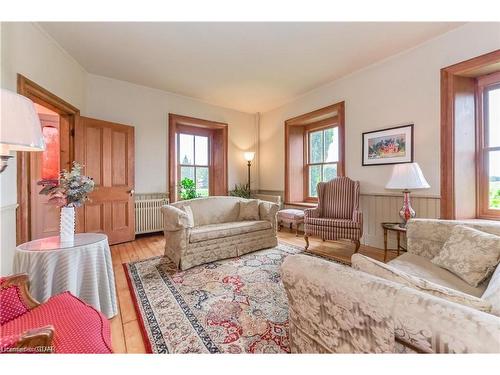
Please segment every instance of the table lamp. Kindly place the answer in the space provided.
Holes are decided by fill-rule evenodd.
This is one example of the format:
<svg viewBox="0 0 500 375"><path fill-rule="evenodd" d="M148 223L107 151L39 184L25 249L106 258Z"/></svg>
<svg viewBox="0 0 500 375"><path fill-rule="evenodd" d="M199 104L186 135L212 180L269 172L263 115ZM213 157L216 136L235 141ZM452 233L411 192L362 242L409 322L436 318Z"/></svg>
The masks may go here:
<svg viewBox="0 0 500 375"><path fill-rule="evenodd" d="M411 207L410 196L410 190L430 188L430 186L426 180L418 164L416 163L405 163L403 164L398 164L394 166L390 179L385 188L388 189L392 189L403 190L404 198L403 206L399 212L399 214L402 220L401 227L406 227L407 222L411 219L415 217L415 210Z"/></svg>
<svg viewBox="0 0 500 375"><path fill-rule="evenodd" d="M0 168L0 173L6 169L8 161L13 156L9 155L11 151L43 151L45 147L40 120L38 116L33 102L28 98L5 89L0 89L0 159L1 163Z"/></svg>

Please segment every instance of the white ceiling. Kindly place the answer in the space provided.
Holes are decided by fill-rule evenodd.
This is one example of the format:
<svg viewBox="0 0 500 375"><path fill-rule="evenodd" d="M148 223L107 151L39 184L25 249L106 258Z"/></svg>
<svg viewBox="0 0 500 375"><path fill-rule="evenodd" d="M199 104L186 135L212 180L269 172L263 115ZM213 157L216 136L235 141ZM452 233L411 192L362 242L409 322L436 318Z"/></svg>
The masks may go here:
<svg viewBox="0 0 500 375"><path fill-rule="evenodd" d="M281 105L306 92L394 54L414 46L461 25L461 23L371 23L365 22L349 23L142 23L93 23L39 23L43 28L90 73L105 76L200 99L210 103L246 112L265 112Z"/></svg>

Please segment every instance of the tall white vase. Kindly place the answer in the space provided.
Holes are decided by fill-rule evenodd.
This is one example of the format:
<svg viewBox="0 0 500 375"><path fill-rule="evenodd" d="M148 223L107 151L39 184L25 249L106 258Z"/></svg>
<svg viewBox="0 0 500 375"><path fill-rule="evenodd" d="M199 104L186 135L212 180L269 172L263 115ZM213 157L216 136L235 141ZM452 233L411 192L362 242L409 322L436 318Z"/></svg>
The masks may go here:
<svg viewBox="0 0 500 375"><path fill-rule="evenodd" d="M70 243L74 242L75 224L75 211L74 207L62 207L60 215L60 238L61 242Z"/></svg>

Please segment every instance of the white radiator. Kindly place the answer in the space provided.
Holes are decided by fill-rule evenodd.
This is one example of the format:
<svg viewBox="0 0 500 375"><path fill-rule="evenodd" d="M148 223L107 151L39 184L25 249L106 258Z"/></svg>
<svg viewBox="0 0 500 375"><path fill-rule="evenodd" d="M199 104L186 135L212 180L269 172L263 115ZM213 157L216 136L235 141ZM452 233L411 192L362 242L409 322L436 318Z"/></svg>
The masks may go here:
<svg viewBox="0 0 500 375"><path fill-rule="evenodd" d="M147 193L143 194L135 194L135 234L139 234L163 231L163 216L161 211L161 207L169 202L166 193Z"/></svg>

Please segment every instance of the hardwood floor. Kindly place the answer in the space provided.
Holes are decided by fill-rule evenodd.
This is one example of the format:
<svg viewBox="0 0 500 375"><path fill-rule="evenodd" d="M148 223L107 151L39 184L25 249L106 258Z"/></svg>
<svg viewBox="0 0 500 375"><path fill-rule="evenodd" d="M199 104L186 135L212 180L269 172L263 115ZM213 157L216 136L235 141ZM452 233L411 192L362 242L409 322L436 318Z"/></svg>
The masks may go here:
<svg viewBox="0 0 500 375"><path fill-rule="evenodd" d="M163 233L138 237L135 241L111 246L111 251L115 276L119 309L118 315L110 320L113 349L115 353L145 353L145 349L140 328L133 301L129 291L123 264L132 261L163 255L164 240ZM309 250L314 253L335 258L345 262L349 260L354 250L354 246L348 242L324 242L320 239L310 238L310 245ZM278 235L279 240L290 244L303 247L305 242L302 236L295 237L295 232L291 233L283 229ZM383 250L362 245L359 252L381 261L383 260ZM395 253L389 253L388 260L396 257Z"/></svg>

